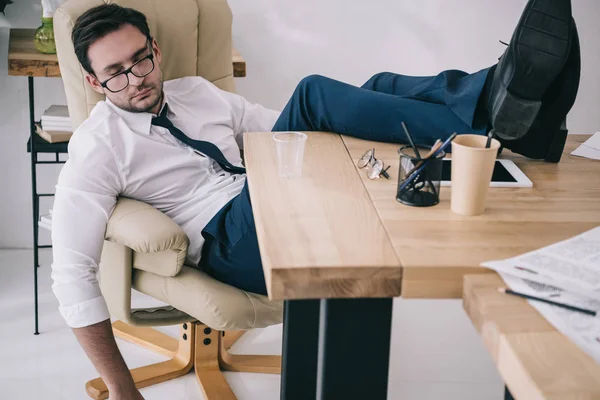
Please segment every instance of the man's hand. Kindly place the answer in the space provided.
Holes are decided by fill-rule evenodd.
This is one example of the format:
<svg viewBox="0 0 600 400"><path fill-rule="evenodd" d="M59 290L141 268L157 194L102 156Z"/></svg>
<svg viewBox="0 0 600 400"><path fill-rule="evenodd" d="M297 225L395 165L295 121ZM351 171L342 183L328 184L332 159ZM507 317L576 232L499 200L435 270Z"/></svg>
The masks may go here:
<svg viewBox="0 0 600 400"><path fill-rule="evenodd" d="M125 400L138 400L143 398L135 386L130 372L124 361L115 341L110 320L108 319L99 323L80 328L74 328L73 331L79 342L106 385L109 391L110 399Z"/></svg>

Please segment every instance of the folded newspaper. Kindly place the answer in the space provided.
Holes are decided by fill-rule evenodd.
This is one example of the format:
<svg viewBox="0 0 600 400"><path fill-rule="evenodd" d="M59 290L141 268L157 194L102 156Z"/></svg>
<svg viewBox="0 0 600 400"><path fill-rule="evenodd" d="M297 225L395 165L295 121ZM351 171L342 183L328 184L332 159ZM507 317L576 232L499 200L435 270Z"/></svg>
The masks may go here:
<svg viewBox="0 0 600 400"><path fill-rule="evenodd" d="M568 337L596 361L600 365L600 226L580 235L544 248L509 259L482 263L483 266L496 270L502 277L508 286L515 291L599 312L596 317L572 311L533 300L528 302L534 307L559 331Z"/></svg>

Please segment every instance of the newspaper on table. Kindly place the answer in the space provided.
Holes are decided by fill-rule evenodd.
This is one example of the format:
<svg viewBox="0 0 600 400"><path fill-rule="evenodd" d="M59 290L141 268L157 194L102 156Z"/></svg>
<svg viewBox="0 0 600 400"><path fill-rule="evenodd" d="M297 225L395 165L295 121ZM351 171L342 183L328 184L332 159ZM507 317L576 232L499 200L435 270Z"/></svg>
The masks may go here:
<svg viewBox="0 0 600 400"><path fill-rule="evenodd" d="M481 265L496 270L511 289L515 291L598 312L596 317L554 306L533 300L528 302L534 307L559 331L568 337L600 365L600 226L578 236L526 254L506 260L485 262Z"/></svg>

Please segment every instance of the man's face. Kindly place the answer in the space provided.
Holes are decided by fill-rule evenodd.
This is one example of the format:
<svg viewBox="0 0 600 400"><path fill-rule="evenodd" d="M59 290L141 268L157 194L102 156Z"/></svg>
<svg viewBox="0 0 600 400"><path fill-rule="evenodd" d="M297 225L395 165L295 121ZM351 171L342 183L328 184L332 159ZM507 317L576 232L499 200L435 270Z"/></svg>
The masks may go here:
<svg viewBox="0 0 600 400"><path fill-rule="evenodd" d="M95 76L87 74L86 79L95 91L105 94L115 105L124 110L132 112L148 112L157 113L161 105L162 97L162 73L159 66L161 59L161 53L155 40L149 43L144 35L132 25L126 24L118 30L111 33L93 43L88 50L88 54ZM149 74L143 77L137 77L131 73L127 74L129 84L124 90L114 93L100 85L105 81L130 67L138 61L149 55L152 51L154 58L154 70ZM123 81L125 77L121 76L112 80L113 84L117 80ZM147 59L144 63L150 63ZM115 88L109 86L110 90Z"/></svg>

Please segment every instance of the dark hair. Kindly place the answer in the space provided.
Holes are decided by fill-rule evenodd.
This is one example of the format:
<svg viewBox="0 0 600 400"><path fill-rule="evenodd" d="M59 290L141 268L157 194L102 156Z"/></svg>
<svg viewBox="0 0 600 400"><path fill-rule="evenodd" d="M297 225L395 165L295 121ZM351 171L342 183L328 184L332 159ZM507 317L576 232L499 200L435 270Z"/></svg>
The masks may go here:
<svg viewBox="0 0 600 400"><path fill-rule="evenodd" d="M135 27L151 42L152 38L145 15L135 9L122 7L116 4L105 4L90 9L80 16L77 20L72 31L72 40L76 56L84 69L90 74L94 74L88 55L88 49L95 41L113 32L119 30L124 24L129 24Z"/></svg>

